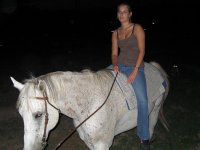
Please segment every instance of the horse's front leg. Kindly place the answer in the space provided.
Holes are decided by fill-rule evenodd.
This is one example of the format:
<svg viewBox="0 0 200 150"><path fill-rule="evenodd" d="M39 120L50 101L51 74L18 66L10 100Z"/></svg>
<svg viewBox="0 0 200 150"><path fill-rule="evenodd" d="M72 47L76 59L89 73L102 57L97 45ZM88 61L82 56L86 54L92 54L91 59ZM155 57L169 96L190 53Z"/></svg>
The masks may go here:
<svg viewBox="0 0 200 150"><path fill-rule="evenodd" d="M112 143L107 142L109 141L113 141L112 140L108 140L107 138L107 140L101 139L100 141L96 142L94 141L96 141L94 136L92 135L88 137L89 134L87 134L80 128L79 127L78 132L80 137L84 142L90 150L109 150L109 148L111 144ZM92 137L94 138L91 138Z"/></svg>
<svg viewBox="0 0 200 150"><path fill-rule="evenodd" d="M109 150L109 146L110 147L107 143L103 142L98 142L94 144L94 150Z"/></svg>
<svg viewBox="0 0 200 150"><path fill-rule="evenodd" d="M78 130L79 135L82 140L83 140L90 150L109 150L109 149L112 144L112 143L114 136L114 132L110 134L109 132L108 134L108 130L105 134L105 132L101 132L102 130L102 129L97 132L90 132L95 130L90 128L92 126L85 128L80 127Z"/></svg>

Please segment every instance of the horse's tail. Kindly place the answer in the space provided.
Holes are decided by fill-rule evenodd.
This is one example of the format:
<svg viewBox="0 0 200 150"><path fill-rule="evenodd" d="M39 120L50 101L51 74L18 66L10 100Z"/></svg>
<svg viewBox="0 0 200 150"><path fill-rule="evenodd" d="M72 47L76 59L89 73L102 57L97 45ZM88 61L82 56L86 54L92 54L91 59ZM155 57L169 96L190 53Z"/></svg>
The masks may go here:
<svg viewBox="0 0 200 150"><path fill-rule="evenodd" d="M168 77L167 73L165 71L159 63L152 61L151 60L150 64L157 68L161 73L161 74L163 77L166 83L166 89L164 94L163 99L159 113L159 119L164 127L165 127L166 130L169 131L169 125L164 115L163 106L163 104L169 92L170 83Z"/></svg>

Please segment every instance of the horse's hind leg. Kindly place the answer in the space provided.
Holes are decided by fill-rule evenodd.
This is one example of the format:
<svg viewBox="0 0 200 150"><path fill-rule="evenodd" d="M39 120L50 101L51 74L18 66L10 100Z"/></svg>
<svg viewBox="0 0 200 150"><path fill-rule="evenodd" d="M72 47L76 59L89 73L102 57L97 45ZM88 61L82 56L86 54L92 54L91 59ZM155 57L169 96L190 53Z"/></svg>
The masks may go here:
<svg viewBox="0 0 200 150"><path fill-rule="evenodd" d="M158 120L158 117L161 106L161 103L163 99L163 95L161 95L156 101L154 106L153 109L149 115L149 125L150 139L152 138L155 126Z"/></svg>

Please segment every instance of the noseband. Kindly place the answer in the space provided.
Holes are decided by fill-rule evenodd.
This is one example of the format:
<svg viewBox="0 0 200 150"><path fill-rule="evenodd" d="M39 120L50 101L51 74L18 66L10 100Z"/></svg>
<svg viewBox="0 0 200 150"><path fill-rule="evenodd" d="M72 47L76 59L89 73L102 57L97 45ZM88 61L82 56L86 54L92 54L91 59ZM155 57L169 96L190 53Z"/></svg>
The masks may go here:
<svg viewBox="0 0 200 150"><path fill-rule="evenodd" d="M49 118L47 107L47 103L57 110L58 110L59 114L60 113L60 109L59 109L53 105L49 102L49 98L48 98L46 90L44 90L43 95L43 97L34 97L39 100L44 100L45 104L45 122L43 135L42 139L42 143L41 144L43 149L44 149L47 143L46 140L46 131Z"/></svg>

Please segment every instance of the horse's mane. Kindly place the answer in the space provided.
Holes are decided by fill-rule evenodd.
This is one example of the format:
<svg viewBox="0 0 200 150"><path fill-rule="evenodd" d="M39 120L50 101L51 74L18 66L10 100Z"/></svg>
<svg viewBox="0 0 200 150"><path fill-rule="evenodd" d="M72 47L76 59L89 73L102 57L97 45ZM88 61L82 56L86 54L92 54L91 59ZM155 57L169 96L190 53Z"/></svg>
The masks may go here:
<svg viewBox="0 0 200 150"><path fill-rule="evenodd" d="M37 90L35 89L40 90L45 88L45 85L47 85L47 88L51 89L53 91L51 88L52 84L53 85L51 81L51 76L56 75L58 76L62 74L62 72L53 72L37 77L36 77L32 75L31 74L29 79L25 79L23 82L24 84L24 88L22 92L21 92L17 101L17 102L16 106L18 110L22 105L23 102L24 104L24 101L28 102L27 103L28 109L30 106L30 102L29 102L26 100L21 101L23 100L21 100L22 96L24 93L28 93L28 91L31 85L34 91ZM42 84L41 83L40 88L38 88L39 86L40 81L42 81L46 84Z"/></svg>

